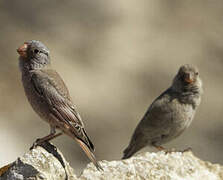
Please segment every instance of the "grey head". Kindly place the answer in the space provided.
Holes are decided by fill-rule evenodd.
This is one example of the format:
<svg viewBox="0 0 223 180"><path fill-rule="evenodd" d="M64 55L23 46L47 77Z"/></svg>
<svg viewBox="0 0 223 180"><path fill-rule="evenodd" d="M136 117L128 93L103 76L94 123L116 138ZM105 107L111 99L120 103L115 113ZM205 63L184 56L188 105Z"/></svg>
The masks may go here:
<svg viewBox="0 0 223 180"><path fill-rule="evenodd" d="M202 88L202 82L200 78L198 69L195 66L187 64L182 66L181 66L176 76L174 77L172 85L170 89L174 92L179 95L180 99L181 102L185 103L189 103L193 105L193 107L197 107L200 103L201 95L203 91Z"/></svg>
<svg viewBox="0 0 223 180"><path fill-rule="evenodd" d="M172 89L178 92L182 92L191 91L196 93L197 92L201 92L202 90L202 82L200 78L198 69L195 66L187 64L182 66L181 66L176 76L174 77L172 85Z"/></svg>
<svg viewBox="0 0 223 180"><path fill-rule="evenodd" d="M50 64L50 60L49 51L48 49L42 42L34 40L30 40L30 41L23 42L25 43L17 49L17 53L18 52L20 56L19 58L20 68L27 70L40 69Z"/></svg>

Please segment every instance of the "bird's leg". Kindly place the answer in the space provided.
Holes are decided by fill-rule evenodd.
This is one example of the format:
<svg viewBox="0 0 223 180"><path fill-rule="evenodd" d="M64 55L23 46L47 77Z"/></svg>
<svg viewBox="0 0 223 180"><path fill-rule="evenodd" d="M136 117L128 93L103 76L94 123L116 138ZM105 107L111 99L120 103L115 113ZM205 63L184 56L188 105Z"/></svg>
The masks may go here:
<svg viewBox="0 0 223 180"><path fill-rule="evenodd" d="M176 150L174 149L165 149L165 148L161 146L154 145L152 145L160 151L164 151L165 153L166 154L174 152L176 152Z"/></svg>
<svg viewBox="0 0 223 180"><path fill-rule="evenodd" d="M61 131L60 133L54 134L50 134L42 138L37 139L36 141L37 145L38 145L46 141L49 141L63 134L62 133Z"/></svg>
<svg viewBox="0 0 223 180"><path fill-rule="evenodd" d="M160 151L164 151L165 153L166 154L174 152L181 152L182 153L187 152L192 150L192 148L190 147L183 150L177 150L173 148L174 149L165 149L164 147L153 144L153 146L159 150Z"/></svg>
<svg viewBox="0 0 223 180"><path fill-rule="evenodd" d="M185 149L178 152L183 152L181 153L192 151L192 149L193 148L189 147Z"/></svg>
<svg viewBox="0 0 223 180"><path fill-rule="evenodd" d="M171 149L165 150L165 154L176 152L179 152L184 153L192 150L192 148L188 147L190 148L187 148L183 150L177 150L173 148L174 149Z"/></svg>
<svg viewBox="0 0 223 180"><path fill-rule="evenodd" d="M51 130L50 128L50 134L42 138L40 138L35 141L30 149L32 149L38 146L39 145L40 145L44 142L49 141L63 134L62 132L56 134L56 132L55 127L50 126Z"/></svg>
<svg viewBox="0 0 223 180"><path fill-rule="evenodd" d="M160 151L166 151L166 149L164 147L160 146L155 146L154 144L154 147Z"/></svg>
<svg viewBox="0 0 223 180"><path fill-rule="evenodd" d="M165 148L161 146L156 144L156 142L152 142L152 146L153 146L157 149L159 150L157 151L166 151L166 149Z"/></svg>

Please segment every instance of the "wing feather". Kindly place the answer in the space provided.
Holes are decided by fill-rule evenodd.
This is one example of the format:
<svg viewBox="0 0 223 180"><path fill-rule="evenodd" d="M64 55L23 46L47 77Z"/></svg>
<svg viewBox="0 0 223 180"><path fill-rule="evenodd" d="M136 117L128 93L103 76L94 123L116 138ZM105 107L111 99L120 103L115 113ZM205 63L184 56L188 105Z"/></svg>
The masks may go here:
<svg viewBox="0 0 223 180"><path fill-rule="evenodd" d="M31 81L35 89L39 95L43 97L42 100L46 101L51 112L57 119L61 124L65 123L66 125L76 138L82 141L89 147L91 151L94 151L94 147L92 142L90 140L85 131L83 122L82 121L71 100L68 90L63 81L60 77L56 72L57 71L49 70L40 70L36 71L36 70L32 72Z"/></svg>

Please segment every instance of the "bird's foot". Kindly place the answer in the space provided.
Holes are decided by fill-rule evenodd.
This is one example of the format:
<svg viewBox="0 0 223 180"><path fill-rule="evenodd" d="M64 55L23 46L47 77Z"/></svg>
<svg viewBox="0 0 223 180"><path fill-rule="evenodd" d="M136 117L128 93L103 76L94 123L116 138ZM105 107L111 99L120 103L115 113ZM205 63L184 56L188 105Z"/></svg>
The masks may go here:
<svg viewBox="0 0 223 180"><path fill-rule="evenodd" d="M166 149L164 147L160 146L155 146L155 148L159 151L166 151Z"/></svg>
<svg viewBox="0 0 223 180"><path fill-rule="evenodd" d="M162 146L157 146L156 144L155 148L159 150L157 151L164 151L166 155L167 154L174 152L183 152L181 153L191 150L191 148L188 148L182 151L176 150L175 148L167 149Z"/></svg>
<svg viewBox="0 0 223 180"><path fill-rule="evenodd" d="M48 135L42 138L40 138L36 139L36 140L30 148L31 151L32 149L38 147L36 146L40 146L44 144L42 143L48 142L54 138L55 138L63 134L62 132L55 134L57 133L53 132Z"/></svg>
<svg viewBox="0 0 223 180"><path fill-rule="evenodd" d="M165 154L169 154L175 152L179 152L174 148L170 148L172 149L167 149L165 150Z"/></svg>
<svg viewBox="0 0 223 180"><path fill-rule="evenodd" d="M165 152L165 154L167 154L175 152L179 152L183 153L188 152L193 150L191 149L193 148L189 147L183 150L177 150L173 148L172 149L164 150Z"/></svg>
<svg viewBox="0 0 223 180"><path fill-rule="evenodd" d="M39 146L44 142L42 140L38 138L37 140L36 138L36 140L30 148L30 150L34 149L38 146Z"/></svg>
<svg viewBox="0 0 223 180"><path fill-rule="evenodd" d="M190 147L187 148L179 152L185 153L186 152L192 151L192 148Z"/></svg>

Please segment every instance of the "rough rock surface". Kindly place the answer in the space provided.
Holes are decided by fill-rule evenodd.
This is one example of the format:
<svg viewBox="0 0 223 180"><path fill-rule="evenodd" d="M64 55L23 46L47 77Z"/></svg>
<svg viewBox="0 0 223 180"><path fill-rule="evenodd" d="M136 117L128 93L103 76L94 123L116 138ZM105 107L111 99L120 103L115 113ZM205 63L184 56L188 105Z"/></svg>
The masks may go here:
<svg viewBox="0 0 223 180"><path fill-rule="evenodd" d="M223 180L223 166L217 165L212 164L208 162L205 162L197 158L190 152L180 153L182 152L177 152L166 154L165 152L151 153L147 152L147 153L140 154L129 159L120 161L112 161L110 162L106 161L102 161L101 164L104 169L102 173L95 171L92 164L89 164L82 174L80 178L81 180L88 179L100 180L103 179L112 179L145 180L145 179L152 180L201 180Z"/></svg>
<svg viewBox="0 0 223 180"><path fill-rule="evenodd" d="M58 151L56 147L49 143L44 143L41 148L40 146L39 146L31 150L27 153L20 157L11 165L6 172L2 173L0 180L76 180L77 178L73 171L73 170L66 161L60 151Z"/></svg>
<svg viewBox="0 0 223 180"><path fill-rule="evenodd" d="M108 161L104 160L100 162L105 171L98 171L92 163L88 164L79 178L74 174L73 170L65 160L60 152L55 147L50 144L47 144L42 147L38 147L30 151L23 156L17 159L6 172L4 172L0 178L0 180L61 180L65 179L70 180L108 180L112 179L142 180L198 180L223 180L223 166L203 161L197 158L190 152L180 153L182 152L175 152L166 154L165 152L151 153L149 152L140 154L131 158L126 160Z"/></svg>

